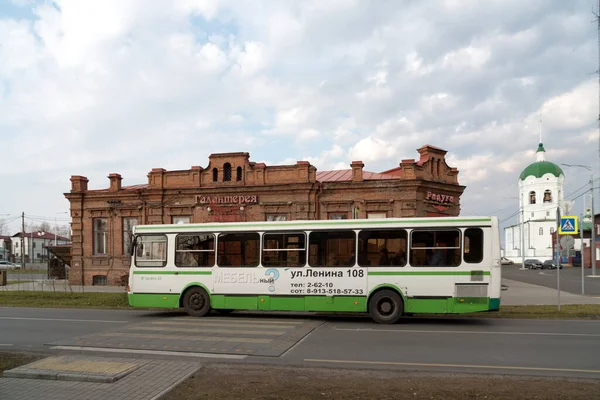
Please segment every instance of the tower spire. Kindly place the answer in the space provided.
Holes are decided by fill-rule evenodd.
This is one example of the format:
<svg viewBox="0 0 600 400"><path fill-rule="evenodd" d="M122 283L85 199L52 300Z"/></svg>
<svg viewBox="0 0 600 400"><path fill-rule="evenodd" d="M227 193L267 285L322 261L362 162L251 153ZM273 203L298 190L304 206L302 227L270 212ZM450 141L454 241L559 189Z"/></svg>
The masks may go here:
<svg viewBox="0 0 600 400"><path fill-rule="evenodd" d="M539 123L540 123L539 128L539 133L540 137L539 142L541 144L543 143L542 136L542 112L540 112L540 116Z"/></svg>

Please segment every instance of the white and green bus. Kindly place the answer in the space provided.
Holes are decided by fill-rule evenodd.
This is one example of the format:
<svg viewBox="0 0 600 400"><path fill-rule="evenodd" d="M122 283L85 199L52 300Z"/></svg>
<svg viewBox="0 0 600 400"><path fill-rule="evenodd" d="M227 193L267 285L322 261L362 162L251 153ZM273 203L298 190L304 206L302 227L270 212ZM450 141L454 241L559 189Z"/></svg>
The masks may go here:
<svg viewBox="0 0 600 400"><path fill-rule="evenodd" d="M201 317L213 310L225 313L235 310L253 310L368 313L377 323L396 323L402 315L422 314L467 313L499 310L501 289L500 238L497 217L433 217L429 218L408 218L217 223L165 225L140 225L135 227L128 290L129 305L136 307L182 308L190 315Z"/></svg>

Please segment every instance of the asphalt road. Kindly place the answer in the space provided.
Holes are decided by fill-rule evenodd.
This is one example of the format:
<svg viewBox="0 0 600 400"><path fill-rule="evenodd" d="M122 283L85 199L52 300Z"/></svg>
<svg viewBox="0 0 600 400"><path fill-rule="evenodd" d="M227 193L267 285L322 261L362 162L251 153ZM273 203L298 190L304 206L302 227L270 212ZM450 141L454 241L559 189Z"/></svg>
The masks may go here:
<svg viewBox="0 0 600 400"><path fill-rule="evenodd" d="M232 362L254 362L329 367L372 368L445 372L490 373L524 375L576 377L600 379L600 321L528 320L492 319L425 319L409 318L396 325L378 325L363 317L322 317L306 315L304 318L320 321L320 325L305 336L295 338L296 343L279 357L264 357L248 356ZM130 331L141 324L156 324L172 331L164 337L173 337L173 329L178 330L171 322L172 317L181 317L181 313L156 313L140 311L82 310L18 308L0 308L0 350L50 350L48 343L106 331L123 330ZM232 336L247 328L249 318L255 327L288 323L299 316L270 316L242 313L235 313L227 317L217 317L217 324L226 325ZM215 323L207 319L193 319L201 324ZM202 356L218 359L220 355L206 354ZM128 357L136 357L131 354L122 354Z"/></svg>
<svg viewBox="0 0 600 400"><path fill-rule="evenodd" d="M141 311L115 310L50 309L33 308L0 307L0 350L47 350L45 343L110 329L127 324L132 324L152 317L151 313Z"/></svg>
<svg viewBox="0 0 600 400"><path fill-rule="evenodd" d="M520 270L521 265L506 265L502 267L502 277L508 279L555 289L557 288L557 269L550 270L546 269L542 270L536 269ZM560 271L560 290L575 294L581 294L582 290L581 279L581 268L563 267ZM584 294L596 297L600 296L600 277L590 277L593 271L589 268L584 268ZM596 274L600 275L600 269L598 269Z"/></svg>

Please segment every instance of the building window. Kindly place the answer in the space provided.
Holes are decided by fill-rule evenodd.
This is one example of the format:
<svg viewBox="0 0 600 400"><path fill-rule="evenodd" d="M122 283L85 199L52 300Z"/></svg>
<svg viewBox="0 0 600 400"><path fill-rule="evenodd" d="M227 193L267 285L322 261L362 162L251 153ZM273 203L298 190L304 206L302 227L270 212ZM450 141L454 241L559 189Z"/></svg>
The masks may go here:
<svg viewBox="0 0 600 400"><path fill-rule="evenodd" d="M266 221L285 221L287 220L287 216L286 215L276 214L267 214L266 217Z"/></svg>
<svg viewBox="0 0 600 400"><path fill-rule="evenodd" d="M196 234L192 235L178 235L176 241L175 265L178 267L210 267L214 266L215 260L215 236L212 234Z"/></svg>
<svg viewBox="0 0 600 400"><path fill-rule="evenodd" d="M175 224L189 224L190 222L190 217L188 216L173 216L172 219L172 223Z"/></svg>
<svg viewBox="0 0 600 400"><path fill-rule="evenodd" d="M387 213L383 212L370 212L368 213L367 214L367 218L370 219L387 218Z"/></svg>
<svg viewBox="0 0 600 400"><path fill-rule="evenodd" d="M212 173L212 178L213 182L217 182L218 180L218 170L217 168L213 168Z"/></svg>
<svg viewBox="0 0 600 400"><path fill-rule="evenodd" d="M237 167L237 175L236 177L237 181L241 181L242 179L242 167Z"/></svg>
<svg viewBox="0 0 600 400"><path fill-rule="evenodd" d="M554 232L554 228L552 227L550 227L550 234L553 234Z"/></svg>
<svg viewBox="0 0 600 400"><path fill-rule="evenodd" d="M536 204L536 196L535 191L531 191L529 194L530 204Z"/></svg>
<svg viewBox="0 0 600 400"><path fill-rule="evenodd" d="M546 203L550 203L552 202L552 198L551 191L549 190L545 190L544 195L543 202Z"/></svg>
<svg viewBox="0 0 600 400"><path fill-rule="evenodd" d="M231 164L229 163L225 163L223 169L224 169L223 176L223 181L231 181L232 175Z"/></svg>
<svg viewBox="0 0 600 400"><path fill-rule="evenodd" d="M328 213L328 219L333 220L335 220L348 219L348 215L347 213L343 213L335 212L333 213Z"/></svg>
<svg viewBox="0 0 600 400"><path fill-rule="evenodd" d="M108 233L107 228L107 218L93 218L93 255L107 255L107 237Z"/></svg>
<svg viewBox="0 0 600 400"><path fill-rule="evenodd" d="M132 241L133 227L138 224L138 219L134 217L127 218L123 218L122 222L123 226L123 255L131 254L132 248Z"/></svg>
<svg viewBox="0 0 600 400"><path fill-rule="evenodd" d="M92 281L92 285L95 286L106 286L107 284L107 277L103 275L94 275Z"/></svg>
<svg viewBox="0 0 600 400"><path fill-rule="evenodd" d="M539 235L543 235L543 228L539 228Z"/></svg>
<svg viewBox="0 0 600 400"><path fill-rule="evenodd" d="M376 230L364 229L359 234L358 262L360 266L391 266L402 267L406 265L407 243L407 232L404 230Z"/></svg>

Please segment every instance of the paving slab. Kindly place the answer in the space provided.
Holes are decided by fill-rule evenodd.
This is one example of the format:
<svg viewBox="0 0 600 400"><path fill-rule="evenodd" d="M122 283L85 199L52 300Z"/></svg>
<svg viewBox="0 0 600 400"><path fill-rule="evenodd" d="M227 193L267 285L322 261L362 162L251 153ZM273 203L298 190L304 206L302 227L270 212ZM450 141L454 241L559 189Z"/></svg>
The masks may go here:
<svg viewBox="0 0 600 400"><path fill-rule="evenodd" d="M91 382L112 383L126 376L148 362L146 361L120 361L101 359L83 359L79 357L58 356L46 358L30 364L22 366L3 372L3 376L9 378L17 378L61 380Z"/></svg>
<svg viewBox="0 0 600 400"><path fill-rule="evenodd" d="M137 367L114 382L93 382L77 380L56 380L19 377L15 378L4 377L0 379L0 400L29 400L33 399L56 400L76 399L81 400L114 400L118 399L139 400L158 399L196 372L201 368L201 364L194 362L188 362L164 360L142 360L127 358L118 358L83 356L69 356L71 370L76 370L80 372L98 374L102 372L115 375L127 371L127 366L133 365ZM43 366L47 370L64 371L66 363L56 361L61 357L49 357L45 364L38 361L22 367Z"/></svg>
<svg viewBox="0 0 600 400"><path fill-rule="evenodd" d="M280 356L316 328L324 323L325 320L221 317L213 317L197 318L184 316L150 321L134 325L122 326L113 330L58 341L45 344L50 346L108 348L134 350L156 350L176 352L227 354L273 357Z"/></svg>

